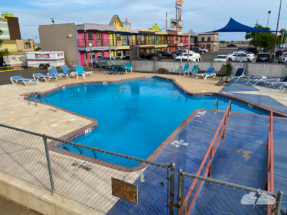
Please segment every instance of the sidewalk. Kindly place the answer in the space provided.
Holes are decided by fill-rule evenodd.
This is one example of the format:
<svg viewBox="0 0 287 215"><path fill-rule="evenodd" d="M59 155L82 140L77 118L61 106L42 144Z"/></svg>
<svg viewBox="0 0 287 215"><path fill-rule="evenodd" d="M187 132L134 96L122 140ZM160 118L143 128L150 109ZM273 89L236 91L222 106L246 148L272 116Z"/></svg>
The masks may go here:
<svg viewBox="0 0 287 215"><path fill-rule="evenodd" d="M7 199L4 197L0 195L0 214L7 215L42 215L34 210L28 209L26 207L12 201Z"/></svg>

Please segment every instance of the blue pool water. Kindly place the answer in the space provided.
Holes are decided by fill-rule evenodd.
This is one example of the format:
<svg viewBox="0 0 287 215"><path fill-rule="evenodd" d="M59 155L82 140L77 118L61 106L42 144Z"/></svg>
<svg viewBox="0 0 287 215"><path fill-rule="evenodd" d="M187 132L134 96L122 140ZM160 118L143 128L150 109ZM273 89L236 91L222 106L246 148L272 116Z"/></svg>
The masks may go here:
<svg viewBox="0 0 287 215"><path fill-rule="evenodd" d="M219 99L219 110L226 110L229 100L213 96L195 97L185 95L173 82L156 78L144 79L106 85L100 84L80 85L66 88L46 96L49 103L79 114L98 120L98 128L88 134L78 138L72 141L82 144L145 159L195 110L201 108L214 109L215 99ZM247 106L236 102L232 102L232 111L247 113L259 114L263 115L263 113ZM80 150L66 145L64 148L76 153L84 153ZM84 154L90 156L94 156L92 152Z"/></svg>

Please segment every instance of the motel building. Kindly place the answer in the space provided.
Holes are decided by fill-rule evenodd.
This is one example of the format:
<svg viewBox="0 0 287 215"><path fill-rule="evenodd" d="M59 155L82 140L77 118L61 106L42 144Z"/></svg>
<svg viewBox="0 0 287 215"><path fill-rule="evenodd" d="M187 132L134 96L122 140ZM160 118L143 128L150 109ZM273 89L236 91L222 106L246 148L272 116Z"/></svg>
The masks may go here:
<svg viewBox="0 0 287 215"><path fill-rule="evenodd" d="M209 33L211 34L205 33L207 34L198 34L198 40L199 46L210 51L219 51L219 37L218 33Z"/></svg>
<svg viewBox="0 0 287 215"><path fill-rule="evenodd" d="M109 56L109 48L111 51L111 56L120 57L129 56L129 51L131 46L138 46L141 54L148 53L153 53L157 51L168 51L172 52L180 48L180 44L182 43L184 48L188 48L188 34L180 32L176 29L163 31L155 22L151 27L144 29L133 29L127 18L123 21L121 21L118 15L114 15L108 25L102 24L97 24L85 23L81 24L71 23L62 24L42 25L39 26L39 32L42 51L64 51L65 57L68 64L91 65L92 61L104 56ZM190 45L194 45L197 36L191 31Z"/></svg>

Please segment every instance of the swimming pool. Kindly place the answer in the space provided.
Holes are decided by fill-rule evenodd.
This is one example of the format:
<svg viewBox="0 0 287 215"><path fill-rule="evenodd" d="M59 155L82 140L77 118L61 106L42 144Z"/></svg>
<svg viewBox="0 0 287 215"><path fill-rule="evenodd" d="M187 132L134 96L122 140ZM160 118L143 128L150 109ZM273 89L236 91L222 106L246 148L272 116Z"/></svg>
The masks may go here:
<svg viewBox="0 0 287 215"><path fill-rule="evenodd" d="M194 97L184 94L172 81L155 78L148 78L138 80L109 84L89 84L70 87L65 88L46 96L50 104L55 105L73 112L98 120L98 128L88 134L78 138L72 141L81 144L133 156L145 159L149 157L154 150L196 109L202 108L213 109L215 104L215 100L218 98L219 110L226 110L229 100L223 98L211 96ZM240 103L232 102L232 111L237 112L266 115L265 114ZM79 153L78 150L66 145L66 149L68 148L71 152Z"/></svg>

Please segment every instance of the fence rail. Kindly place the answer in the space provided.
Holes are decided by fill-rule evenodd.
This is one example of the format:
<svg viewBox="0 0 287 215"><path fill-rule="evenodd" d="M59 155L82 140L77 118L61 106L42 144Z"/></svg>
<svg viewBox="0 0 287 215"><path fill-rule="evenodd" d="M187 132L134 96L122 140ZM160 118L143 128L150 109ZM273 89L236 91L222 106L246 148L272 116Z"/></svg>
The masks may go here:
<svg viewBox="0 0 287 215"><path fill-rule="evenodd" d="M210 144L197 173L197 175L200 175L208 157L209 155L209 160L206 166L205 170L203 174L205 177L207 173L209 177L213 176L211 172L213 159L219 145L220 139L224 140L225 138L225 130L227 122L229 118L230 110L231 106L231 102L230 102L221 121L215 134ZM195 186L198 179L194 179L185 198L183 202L183 213L186 215L186 214L190 214L192 209L193 209L195 202L196 201L202 186L203 181L200 182L189 208L187 212L187 204Z"/></svg>

